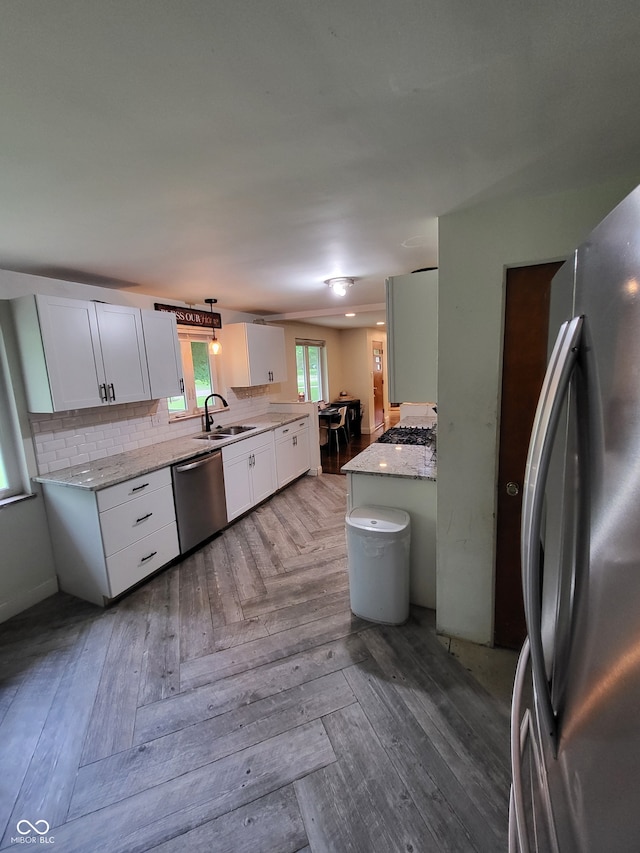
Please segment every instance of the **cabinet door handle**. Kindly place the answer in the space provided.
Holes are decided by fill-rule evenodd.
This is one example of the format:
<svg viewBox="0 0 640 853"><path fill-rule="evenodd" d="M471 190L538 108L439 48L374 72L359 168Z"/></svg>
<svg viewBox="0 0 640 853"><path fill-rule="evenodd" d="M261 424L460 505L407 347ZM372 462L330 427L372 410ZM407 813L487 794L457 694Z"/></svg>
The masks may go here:
<svg viewBox="0 0 640 853"><path fill-rule="evenodd" d="M184 393L184 379L182 378L180 378L180 390L183 395Z"/></svg>
<svg viewBox="0 0 640 853"><path fill-rule="evenodd" d="M283 435L289 432L289 429L288 428L283 430Z"/></svg>
<svg viewBox="0 0 640 853"><path fill-rule="evenodd" d="M297 444L297 436L293 436L293 446L296 446Z"/></svg>
<svg viewBox="0 0 640 853"><path fill-rule="evenodd" d="M110 399L115 402L116 398L114 387L114 383L109 383L110 395Z"/></svg>
<svg viewBox="0 0 640 853"><path fill-rule="evenodd" d="M107 384L103 383L99 385L99 390L100 400L103 402L107 402L108 398L106 385Z"/></svg>
<svg viewBox="0 0 640 853"><path fill-rule="evenodd" d="M142 558L141 558L140 562L142 563L147 561L156 555L157 555L157 551L153 551L148 555Z"/></svg>
<svg viewBox="0 0 640 853"><path fill-rule="evenodd" d="M138 524L146 520L152 516L153 514L154 513L150 512L145 515L141 517L136 519L136 524Z"/></svg>
<svg viewBox="0 0 640 853"><path fill-rule="evenodd" d="M149 486L148 482L132 488L131 492L136 492L145 488Z"/></svg>

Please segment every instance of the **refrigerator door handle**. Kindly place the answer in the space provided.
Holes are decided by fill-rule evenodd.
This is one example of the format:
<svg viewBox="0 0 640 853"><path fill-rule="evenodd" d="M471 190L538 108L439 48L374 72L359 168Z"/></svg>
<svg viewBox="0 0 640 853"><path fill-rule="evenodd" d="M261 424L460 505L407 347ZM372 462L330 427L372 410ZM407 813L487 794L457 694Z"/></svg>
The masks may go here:
<svg viewBox="0 0 640 853"><path fill-rule="evenodd" d="M549 853L560 853L555 829L543 756L535 734L535 724L529 707L523 711L523 696L530 653L530 645L528 637L524 642L517 664L514 682L511 718L511 761L512 783L510 792L508 846L509 853L531 853L530 837L538 838L541 828L537 821L544 816L549 844ZM533 762L529 772L537 779L539 795L542 799L543 815L537 816L534 811L532 816L533 824L529 834L526 819L527 810L523 780L523 757L528 742L530 742L530 760ZM535 850L542 849L535 843Z"/></svg>
<svg viewBox="0 0 640 853"><path fill-rule="evenodd" d="M530 461L534 446L536 445L541 434L541 420L545 405L550 393L552 378L555 372L559 353L568 327L568 322L564 322L561 326L551 354L545 374L534 417L523 486L521 532L521 562L522 582L525 616L528 617L529 610L527 572L528 574L527 561L523 543L529 539L529 531L531 515L529 508L529 485L527 475L530 469Z"/></svg>
<svg viewBox="0 0 640 853"><path fill-rule="evenodd" d="M536 412L525 472L523 495L521 546L523 594L530 649L532 671L542 726L551 739L553 753L557 755L557 720L552 704L550 686L546 673L542 640L541 617L540 538L544 492L555 434L575 363L582 329L583 317L575 317L561 326L545 377Z"/></svg>
<svg viewBox="0 0 640 853"><path fill-rule="evenodd" d="M530 715L528 710L522 716L522 699L530 648L528 637L524 643L518 660L514 682L511 716L511 760L512 782L510 794L509 813L509 853L529 853L529 847L526 829L525 807L522 774L522 755L527 737L529 733Z"/></svg>

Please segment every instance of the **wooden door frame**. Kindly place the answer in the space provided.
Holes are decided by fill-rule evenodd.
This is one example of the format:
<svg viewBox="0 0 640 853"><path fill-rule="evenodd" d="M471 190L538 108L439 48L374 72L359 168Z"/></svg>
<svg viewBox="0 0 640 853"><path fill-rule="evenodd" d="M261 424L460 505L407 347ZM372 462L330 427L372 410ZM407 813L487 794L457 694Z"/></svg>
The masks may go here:
<svg viewBox="0 0 640 853"><path fill-rule="evenodd" d="M385 373L384 369L386 354L386 346L384 340L371 338L369 355L371 368L372 378L372 426L374 431L385 424ZM378 347L381 351L381 370L379 371L380 377L381 405L381 422L377 425L375 414L375 404L374 379L376 371L373 370L374 349Z"/></svg>
<svg viewBox="0 0 640 853"><path fill-rule="evenodd" d="M497 645L497 640L504 640L505 635L509 633L509 628L505 629L504 613L505 589L513 588L514 576L505 582L505 553L509 550L505 541L505 524L508 520L511 510L505 514L502 497L503 479L503 430L507 427L503 421L504 413L505 351L507 339L509 275L518 271L530 271L547 266L547 270L539 270L541 279L548 272L548 289L543 292L542 288L547 288L546 283L541 285L541 293L547 300L547 317L551 280L564 261L553 260L536 263L511 265L504 268L501 364L499 384L497 445L495 483L494 566L493 581L492 642ZM546 331L543 336L536 338L536 351L541 348L544 364L540 364L543 375L546 364L547 336ZM537 399L527 397L528 402L534 410ZM523 612L515 618L514 632L517 633L517 623L519 618L523 618ZM500 644L515 648L515 640L509 643L501 642ZM515 571L519 569L520 564L518 555ZM524 470L516 472L520 480ZM503 617L501 624L498 616L500 611ZM518 447L523 450L523 445L519 442ZM519 580L519 570L517 574Z"/></svg>

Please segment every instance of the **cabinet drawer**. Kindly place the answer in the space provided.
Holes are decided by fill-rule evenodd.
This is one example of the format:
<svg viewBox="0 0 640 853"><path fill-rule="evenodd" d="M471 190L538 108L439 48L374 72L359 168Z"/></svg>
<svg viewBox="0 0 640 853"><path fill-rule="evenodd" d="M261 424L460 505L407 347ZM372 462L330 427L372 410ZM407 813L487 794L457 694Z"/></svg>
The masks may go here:
<svg viewBox="0 0 640 853"><path fill-rule="evenodd" d="M115 597L163 566L179 554L179 550L176 524L173 522L157 531L109 557L106 562L111 597Z"/></svg>
<svg viewBox="0 0 640 853"><path fill-rule="evenodd" d="M238 441L222 448L223 458L223 462L228 462L247 455L263 447L273 447L273 430Z"/></svg>
<svg viewBox="0 0 640 853"><path fill-rule="evenodd" d="M100 523L105 554L108 557L176 520L172 487L168 485L147 493L100 513Z"/></svg>
<svg viewBox="0 0 640 853"><path fill-rule="evenodd" d="M292 435L301 430L308 428L308 417L297 421L286 424L279 427L274 430L275 440Z"/></svg>
<svg viewBox="0 0 640 853"><path fill-rule="evenodd" d="M171 474L170 467L166 467L101 490L97 494L97 501L99 512L104 511L132 499L138 498L143 494L171 484Z"/></svg>

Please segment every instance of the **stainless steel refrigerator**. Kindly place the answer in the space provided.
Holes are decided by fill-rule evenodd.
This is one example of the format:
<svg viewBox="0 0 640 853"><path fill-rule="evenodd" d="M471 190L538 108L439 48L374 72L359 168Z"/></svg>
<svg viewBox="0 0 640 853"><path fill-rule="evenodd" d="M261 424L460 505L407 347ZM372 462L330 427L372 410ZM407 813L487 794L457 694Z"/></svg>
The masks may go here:
<svg viewBox="0 0 640 853"><path fill-rule="evenodd" d="M549 362L533 426L523 493L522 550L523 589L528 634L516 672L512 713L512 787L510 817L510 850L596 853L640 850L640 186L611 212L559 271L552 283Z"/></svg>

